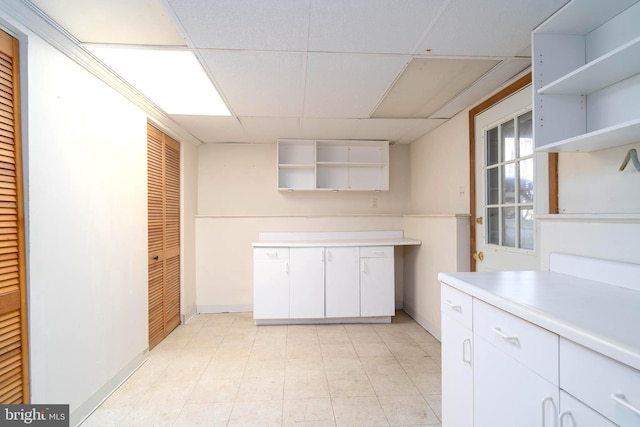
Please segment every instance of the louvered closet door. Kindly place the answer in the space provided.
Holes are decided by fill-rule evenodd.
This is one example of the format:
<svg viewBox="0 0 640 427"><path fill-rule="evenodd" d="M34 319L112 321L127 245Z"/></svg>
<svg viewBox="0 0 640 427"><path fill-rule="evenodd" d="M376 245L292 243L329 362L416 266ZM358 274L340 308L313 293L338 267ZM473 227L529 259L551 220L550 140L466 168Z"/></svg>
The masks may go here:
<svg viewBox="0 0 640 427"><path fill-rule="evenodd" d="M149 292L149 345L151 349L165 338L180 322L180 175L179 164L180 152L178 143L149 124L148 129L148 188Z"/></svg>
<svg viewBox="0 0 640 427"><path fill-rule="evenodd" d="M0 403L29 403L29 397L26 296L23 199L21 160L19 88L18 41L0 30Z"/></svg>

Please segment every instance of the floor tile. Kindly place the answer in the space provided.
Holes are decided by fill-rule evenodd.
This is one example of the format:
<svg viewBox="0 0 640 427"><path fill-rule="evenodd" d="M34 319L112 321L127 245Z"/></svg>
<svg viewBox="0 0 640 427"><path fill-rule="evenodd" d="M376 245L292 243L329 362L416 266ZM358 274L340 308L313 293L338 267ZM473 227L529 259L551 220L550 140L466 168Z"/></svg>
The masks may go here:
<svg viewBox="0 0 640 427"><path fill-rule="evenodd" d="M357 426L440 426L441 412L441 344L401 310L389 324L357 324L254 326L251 313L208 314L195 316L185 325L180 326L149 353L149 358L83 423L83 427L172 426L302 426L306 427Z"/></svg>
<svg viewBox="0 0 640 427"><path fill-rule="evenodd" d="M418 395L416 396L385 396L379 398L380 403L391 426L408 426L427 425L440 424L440 419L436 416L422 396Z"/></svg>
<svg viewBox="0 0 640 427"><path fill-rule="evenodd" d="M283 407L283 426L288 427L292 426L299 427L330 427L335 426L335 419L331 399L302 399L284 400Z"/></svg>
<svg viewBox="0 0 640 427"><path fill-rule="evenodd" d="M387 418L377 398L373 397L345 397L341 398L333 398L332 403L337 426L352 427L364 426L368 427L385 426L390 426Z"/></svg>

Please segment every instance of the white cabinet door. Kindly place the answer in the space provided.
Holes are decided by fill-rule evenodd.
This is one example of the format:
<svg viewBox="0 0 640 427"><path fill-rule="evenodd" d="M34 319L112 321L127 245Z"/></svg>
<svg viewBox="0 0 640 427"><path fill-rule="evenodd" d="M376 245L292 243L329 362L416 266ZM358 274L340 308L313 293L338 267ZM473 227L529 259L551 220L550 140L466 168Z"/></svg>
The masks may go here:
<svg viewBox="0 0 640 427"><path fill-rule="evenodd" d="M560 427L615 427L617 425L607 419L586 405L569 394L561 390L560 393Z"/></svg>
<svg viewBox="0 0 640 427"><path fill-rule="evenodd" d="M285 319L289 318L289 248L261 248L254 250L254 319Z"/></svg>
<svg viewBox="0 0 640 427"><path fill-rule="evenodd" d="M559 406L559 388L546 380L489 343L482 337L474 333L474 349L473 353L474 369L474 426L511 426L526 427L557 426L557 422ZM540 357L551 356L541 353Z"/></svg>
<svg viewBox="0 0 640 427"><path fill-rule="evenodd" d="M472 354L472 332L456 320L443 314L441 327L442 347L442 421L444 426L451 427L473 427L473 377Z"/></svg>
<svg viewBox="0 0 640 427"><path fill-rule="evenodd" d="M325 275L326 297L326 318L337 318L360 317L360 283L359 260L359 247L330 247L325 249L326 266Z"/></svg>
<svg viewBox="0 0 640 427"><path fill-rule="evenodd" d="M394 268L393 247L383 247L378 249L374 248L360 248L360 284L361 306L361 316L365 317L384 316L393 316L395 312L394 285ZM363 253L371 257L363 257Z"/></svg>
<svg viewBox="0 0 640 427"><path fill-rule="evenodd" d="M316 247L310 247L306 248L290 248L290 289L289 294L290 314L290 318L307 319L324 318L325 312L324 269L325 271L324 252L324 248Z"/></svg>

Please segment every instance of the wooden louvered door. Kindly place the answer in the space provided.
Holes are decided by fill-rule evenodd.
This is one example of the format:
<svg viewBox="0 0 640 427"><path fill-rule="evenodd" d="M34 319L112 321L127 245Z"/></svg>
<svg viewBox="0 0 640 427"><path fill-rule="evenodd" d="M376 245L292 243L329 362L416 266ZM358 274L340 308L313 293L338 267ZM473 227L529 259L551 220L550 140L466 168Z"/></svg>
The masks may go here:
<svg viewBox="0 0 640 427"><path fill-rule="evenodd" d="M26 281L25 276L24 225L20 125L18 41L0 30L0 403L29 403L29 397Z"/></svg>
<svg viewBox="0 0 640 427"><path fill-rule="evenodd" d="M180 322L180 151L179 143L149 124L148 129L148 202L149 288L149 345L151 349L164 339Z"/></svg>

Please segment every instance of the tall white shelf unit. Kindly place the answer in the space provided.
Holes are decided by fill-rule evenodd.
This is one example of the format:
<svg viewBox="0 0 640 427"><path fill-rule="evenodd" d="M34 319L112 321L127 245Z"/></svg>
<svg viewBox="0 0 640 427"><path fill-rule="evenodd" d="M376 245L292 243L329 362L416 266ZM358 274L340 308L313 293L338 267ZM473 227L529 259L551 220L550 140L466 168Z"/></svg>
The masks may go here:
<svg viewBox="0 0 640 427"><path fill-rule="evenodd" d="M287 191L300 190L355 191L389 191L389 142L376 140L311 140L279 139L278 144L278 189Z"/></svg>
<svg viewBox="0 0 640 427"><path fill-rule="evenodd" d="M534 133L537 151L592 151L630 144L640 141L640 24L640 2L636 0L572 0L533 31L533 47Z"/></svg>

